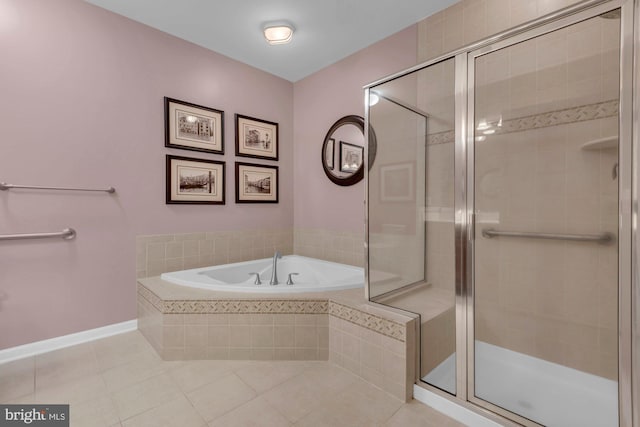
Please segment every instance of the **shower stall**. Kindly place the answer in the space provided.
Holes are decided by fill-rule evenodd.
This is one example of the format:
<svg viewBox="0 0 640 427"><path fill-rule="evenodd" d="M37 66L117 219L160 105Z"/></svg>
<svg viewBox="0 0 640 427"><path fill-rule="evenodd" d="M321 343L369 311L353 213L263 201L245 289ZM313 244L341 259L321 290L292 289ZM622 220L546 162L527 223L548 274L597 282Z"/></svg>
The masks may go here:
<svg viewBox="0 0 640 427"><path fill-rule="evenodd" d="M634 0L587 1L577 4L366 86L366 130L374 129L378 150L366 176L368 298L373 302L417 313L420 317L416 386L469 408L526 426L640 426L638 379L640 347L637 237L639 93L634 57L638 56L638 8Z"/></svg>

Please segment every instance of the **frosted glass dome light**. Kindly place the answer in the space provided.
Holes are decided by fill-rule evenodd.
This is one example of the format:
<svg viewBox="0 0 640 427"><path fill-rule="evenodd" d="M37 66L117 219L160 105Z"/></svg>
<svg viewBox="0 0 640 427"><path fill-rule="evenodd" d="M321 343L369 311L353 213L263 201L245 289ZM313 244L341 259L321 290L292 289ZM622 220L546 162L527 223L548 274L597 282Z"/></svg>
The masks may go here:
<svg viewBox="0 0 640 427"><path fill-rule="evenodd" d="M263 31L264 31L264 36L267 42L272 45L283 44L289 43L292 39L294 28L289 25L276 25L272 26L266 26Z"/></svg>

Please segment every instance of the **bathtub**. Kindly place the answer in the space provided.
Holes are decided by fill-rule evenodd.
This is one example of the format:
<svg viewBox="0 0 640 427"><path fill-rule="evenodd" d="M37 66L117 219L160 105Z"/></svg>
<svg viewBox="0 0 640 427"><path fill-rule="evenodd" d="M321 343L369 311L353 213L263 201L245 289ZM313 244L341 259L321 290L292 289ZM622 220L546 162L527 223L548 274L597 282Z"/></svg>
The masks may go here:
<svg viewBox="0 0 640 427"><path fill-rule="evenodd" d="M313 292L359 288L364 287L364 272L363 268L294 255L287 255L278 260L277 267L278 285L269 285L272 272L272 258L208 267L165 273L161 274L161 279L178 285L210 290L236 292L259 293L290 293ZM255 276L248 273L258 272L263 284L259 285L254 284ZM287 278L290 273L299 273L292 276L294 285L286 285Z"/></svg>

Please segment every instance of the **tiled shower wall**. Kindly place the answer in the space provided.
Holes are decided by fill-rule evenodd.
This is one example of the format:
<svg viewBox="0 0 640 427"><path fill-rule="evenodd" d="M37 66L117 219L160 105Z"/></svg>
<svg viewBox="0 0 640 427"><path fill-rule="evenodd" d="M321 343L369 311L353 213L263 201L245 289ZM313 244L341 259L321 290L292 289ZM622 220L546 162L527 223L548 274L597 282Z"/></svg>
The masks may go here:
<svg viewBox="0 0 640 427"><path fill-rule="evenodd" d="M617 134L617 26L619 21L596 18L566 30L488 56L477 63L476 121L503 119L502 128L476 145L476 190L478 198L478 229L486 228L592 234L617 231L617 181L612 177L617 155L616 148L590 151L580 148L588 141ZM478 338L498 345L609 378L616 378L617 260L616 244L607 245L498 239L488 240L477 234L476 270L478 307L476 330ZM425 60L574 3L570 1L465 0L419 23L419 59ZM454 232L446 221L429 221L427 228L427 271L433 286L446 286L453 281L440 266L453 266L453 251L446 250ZM453 194L452 182L445 177L451 173L453 135L441 130L439 135L430 135L429 158L440 156L443 161L434 164L428 179L429 192L442 195ZM447 82L420 80L418 93L433 91ZM431 210L445 212L452 207L452 199L438 197ZM434 266L442 271L432 276Z"/></svg>
<svg viewBox="0 0 640 427"><path fill-rule="evenodd" d="M462 0L448 8L423 20L418 23L418 61L424 61L433 58L507 29L537 18L565 7L580 2L575 0Z"/></svg>

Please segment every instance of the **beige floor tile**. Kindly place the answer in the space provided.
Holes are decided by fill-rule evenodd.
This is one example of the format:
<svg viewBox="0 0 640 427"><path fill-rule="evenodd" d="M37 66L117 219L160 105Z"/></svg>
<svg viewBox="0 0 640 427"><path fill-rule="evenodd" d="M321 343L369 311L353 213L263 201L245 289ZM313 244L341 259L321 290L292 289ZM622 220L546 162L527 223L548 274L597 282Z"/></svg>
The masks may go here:
<svg viewBox="0 0 640 427"><path fill-rule="evenodd" d="M343 411L329 412L323 408L312 412L294 424L297 427L376 427L380 425L374 422L365 416L356 412ZM408 425L404 427L410 427Z"/></svg>
<svg viewBox="0 0 640 427"><path fill-rule="evenodd" d="M169 375L173 378L177 385L185 392L189 392L230 374L236 367L244 366L243 362L239 363L234 361L194 361L187 362L180 366L168 371Z"/></svg>
<svg viewBox="0 0 640 427"><path fill-rule="evenodd" d="M0 365L0 401L7 403L71 403L72 426L91 427L156 426L205 427L208 420L211 426L307 426L357 427L394 426L459 427L463 425L416 401L405 404L340 367L321 361L296 362L292 361L265 362L255 361L161 361L139 332L109 338L41 355L21 361Z"/></svg>
<svg viewBox="0 0 640 427"><path fill-rule="evenodd" d="M257 394L235 374L232 373L204 386L187 393L187 396L197 410L207 421L211 421L247 402L253 399Z"/></svg>
<svg viewBox="0 0 640 427"><path fill-rule="evenodd" d="M363 415L372 422L382 423L389 419L403 404L403 402L391 395L362 380L359 379L340 393L335 394L328 405L318 409L346 415L354 415L356 419Z"/></svg>
<svg viewBox="0 0 640 427"><path fill-rule="evenodd" d="M0 364L0 402L5 402L12 399L31 394L35 391L35 356L3 364Z"/></svg>
<svg viewBox="0 0 640 427"><path fill-rule="evenodd" d="M246 383L258 393L262 393L301 373L309 367L304 362L288 361L282 361L280 362L273 362L257 363L238 370L236 370L236 374Z"/></svg>
<svg viewBox="0 0 640 427"><path fill-rule="evenodd" d="M358 378L344 369L322 362L306 362L308 367L305 371L264 393L265 398L279 411L286 416L289 421L296 422L321 406L328 403L333 397L354 383Z"/></svg>
<svg viewBox="0 0 640 427"><path fill-rule="evenodd" d="M70 426L95 427L109 427L115 424L119 426L119 419L115 405L109 396L104 396L76 404L71 404L70 409Z"/></svg>
<svg viewBox="0 0 640 427"><path fill-rule="evenodd" d="M76 404L106 396L108 393L102 377L98 374L94 374L73 381L36 389L35 398L35 403L50 404Z"/></svg>
<svg viewBox="0 0 640 427"><path fill-rule="evenodd" d="M32 404L36 402L36 400L35 393L30 393L30 394L22 396L18 398L0 401L1 403L8 404Z"/></svg>
<svg viewBox="0 0 640 427"><path fill-rule="evenodd" d="M153 357L161 360L153 348L139 331L128 332L103 339L94 341L92 344L100 369L106 370L122 364L128 363L140 358Z"/></svg>
<svg viewBox="0 0 640 427"><path fill-rule="evenodd" d="M332 396L338 393L354 383L358 380L358 377L350 372L340 367L326 363L323 364L313 365L308 369L301 375L303 377L320 392L324 393L325 395Z"/></svg>
<svg viewBox="0 0 640 427"><path fill-rule="evenodd" d="M128 419L122 422L122 427L155 427L159 426L168 427L202 427L207 425L203 418L202 418L184 395L177 399Z"/></svg>
<svg viewBox="0 0 640 427"><path fill-rule="evenodd" d="M459 423L430 407L414 400L409 403L403 405L384 425L388 427L404 427L408 426L423 427L464 427L464 424Z"/></svg>
<svg viewBox="0 0 640 427"><path fill-rule="evenodd" d="M147 355L130 362L118 365L113 368L106 370L102 374L107 388L111 393L128 387L164 372L166 368L162 361L156 358Z"/></svg>
<svg viewBox="0 0 640 427"><path fill-rule="evenodd" d="M35 386L36 390L56 386L67 383L99 373L99 367L91 343L88 343L62 349L36 356L36 377Z"/></svg>
<svg viewBox="0 0 640 427"><path fill-rule="evenodd" d="M209 423L210 427L285 427L291 426L291 423L262 397L258 397L242 405Z"/></svg>
<svg viewBox="0 0 640 427"><path fill-rule="evenodd" d="M323 393L318 392L309 381L301 378L301 374L284 382L264 393L263 395L265 399L291 422L296 422L323 404Z"/></svg>
<svg viewBox="0 0 640 427"><path fill-rule="evenodd" d="M356 380L353 384L331 397L325 399L323 403L307 415L296 422L295 426L358 426L367 427L381 425L401 407L403 403L397 399L381 390L361 380Z"/></svg>
<svg viewBox="0 0 640 427"><path fill-rule="evenodd" d="M178 399L182 394L180 390L169 375L163 373L137 384L111 394L121 420L127 419L135 415L139 414L168 402Z"/></svg>

